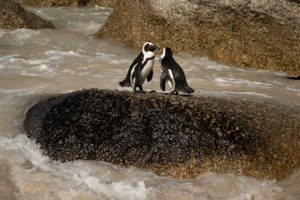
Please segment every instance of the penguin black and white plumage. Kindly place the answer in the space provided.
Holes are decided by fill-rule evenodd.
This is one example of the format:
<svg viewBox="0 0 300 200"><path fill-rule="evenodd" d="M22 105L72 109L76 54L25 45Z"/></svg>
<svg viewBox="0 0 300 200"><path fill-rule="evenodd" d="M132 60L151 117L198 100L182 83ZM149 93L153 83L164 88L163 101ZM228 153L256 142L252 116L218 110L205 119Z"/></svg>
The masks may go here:
<svg viewBox="0 0 300 200"><path fill-rule="evenodd" d="M169 85L171 89L170 95L171 94L178 94L178 92L188 93L192 93L196 90L188 86L185 75L183 69L179 66L181 65L177 64L172 55L172 52L170 48L167 47L163 49L160 59L160 65L162 72L160 79L160 86L163 91L165 91L165 85L167 81Z"/></svg>
<svg viewBox="0 0 300 200"><path fill-rule="evenodd" d="M143 46L142 50L138 56L132 63L129 68L126 78L123 81L119 82L120 86L125 87L129 87L131 86L134 90L136 92L138 87L140 92L143 92L142 85L147 77L147 81L151 81L153 76L153 68L155 56L154 51L159 49L157 46L150 42L146 42Z"/></svg>

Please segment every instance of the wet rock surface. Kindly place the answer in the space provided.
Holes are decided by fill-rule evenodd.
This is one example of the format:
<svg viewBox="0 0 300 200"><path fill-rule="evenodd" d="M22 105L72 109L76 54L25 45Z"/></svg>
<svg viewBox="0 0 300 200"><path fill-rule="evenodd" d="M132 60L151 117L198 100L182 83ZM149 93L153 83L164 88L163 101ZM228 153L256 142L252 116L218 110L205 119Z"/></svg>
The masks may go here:
<svg viewBox="0 0 300 200"><path fill-rule="evenodd" d="M25 11L23 7L18 3L11 0L0 0L0 16L1 14L0 23L0 28L12 29L19 28L39 29L40 28L49 28L53 29L54 25L50 22L30 12Z"/></svg>
<svg viewBox="0 0 300 200"><path fill-rule="evenodd" d="M260 178L274 178L280 180L289 176L295 167L299 167L300 160L299 156L300 150L299 146L300 124L299 116L291 114L276 106L244 101L240 99L193 96L172 96L156 93L137 94L131 92L90 89L44 98L28 110L24 125L26 133L30 138L34 139L51 159L62 161L70 161L78 159L94 159L104 161L123 166L131 166L148 169L159 175L169 176L177 178L193 178L205 172L211 171L222 173L228 172Z"/></svg>
<svg viewBox="0 0 300 200"><path fill-rule="evenodd" d="M105 7L109 7L113 8L115 5L117 1L115 0L23 0L23 2L29 5L35 6L50 7L69 6L75 6L73 7L82 6L92 6L96 5Z"/></svg>

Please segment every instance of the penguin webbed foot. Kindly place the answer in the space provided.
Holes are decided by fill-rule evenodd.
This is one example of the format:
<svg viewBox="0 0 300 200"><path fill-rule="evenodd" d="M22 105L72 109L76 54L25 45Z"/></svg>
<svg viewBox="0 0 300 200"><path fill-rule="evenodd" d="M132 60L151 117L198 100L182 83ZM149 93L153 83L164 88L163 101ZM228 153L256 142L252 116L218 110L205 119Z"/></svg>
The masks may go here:
<svg viewBox="0 0 300 200"><path fill-rule="evenodd" d="M144 93L144 91L141 86L135 86L137 87L133 88L134 92L137 93ZM139 90L136 89L139 88Z"/></svg>
<svg viewBox="0 0 300 200"><path fill-rule="evenodd" d="M152 90L147 93L156 93L156 90Z"/></svg>
<svg viewBox="0 0 300 200"><path fill-rule="evenodd" d="M171 95L178 95L178 91L172 91L168 94Z"/></svg>

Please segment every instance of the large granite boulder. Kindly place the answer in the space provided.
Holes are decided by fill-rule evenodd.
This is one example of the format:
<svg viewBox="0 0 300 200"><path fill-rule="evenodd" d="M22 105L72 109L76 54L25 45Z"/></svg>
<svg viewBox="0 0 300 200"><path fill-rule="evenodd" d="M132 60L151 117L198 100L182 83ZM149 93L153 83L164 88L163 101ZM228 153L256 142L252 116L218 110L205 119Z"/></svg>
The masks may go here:
<svg viewBox="0 0 300 200"><path fill-rule="evenodd" d="M97 34L99 36L104 36L116 39L133 46L140 48L145 41L151 41L162 47L169 46L176 52L182 52L211 57L216 60L228 62L247 67L283 71L295 75L300 75L300 5L298 1L250 0L216 0L212 1L206 0L183 0L179 1L167 0L125 0L116 4L114 10L105 24Z"/></svg>
<svg viewBox="0 0 300 200"><path fill-rule="evenodd" d="M54 25L50 22L41 18L33 13L25 11L23 7L18 3L11 0L0 0L0 16L1 14L0 23L0 28L12 29L19 28L39 29L40 28L49 28L53 29Z"/></svg>
<svg viewBox="0 0 300 200"><path fill-rule="evenodd" d="M283 71L293 75L300 75L300 4L299 0L284 0L280 1L268 0L217 0L213 1L205 0L182 0L178 1L168 0L121 0L123 1L109 0L22 0L28 4L48 7L55 6L75 6L94 5L105 6L114 8L114 10L103 27L95 35L113 38L132 46L140 48L145 41L151 41L162 47L169 46L176 52L181 52L194 54L204 56L208 56L216 60L233 63L243 67L247 67Z"/></svg>
<svg viewBox="0 0 300 200"><path fill-rule="evenodd" d="M171 96L159 93L134 93L126 91L115 91L91 89L44 98L28 110L24 125L26 133L30 138L34 139L51 159L63 161L70 161L78 159L94 159L104 161L123 166L131 166L148 169L159 175L169 176L177 178L193 178L205 172L233 173L261 178L268 178L281 180L291 174L294 168L299 167L300 161L300 148L299 144L300 128L300 117L279 106L250 102L233 98L225 98L194 96Z"/></svg>

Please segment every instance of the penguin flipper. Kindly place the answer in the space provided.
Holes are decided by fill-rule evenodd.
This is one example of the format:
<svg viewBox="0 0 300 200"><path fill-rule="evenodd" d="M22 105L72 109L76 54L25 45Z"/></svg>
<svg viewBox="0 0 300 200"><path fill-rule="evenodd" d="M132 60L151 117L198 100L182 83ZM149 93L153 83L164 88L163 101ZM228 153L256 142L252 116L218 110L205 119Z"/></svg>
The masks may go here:
<svg viewBox="0 0 300 200"><path fill-rule="evenodd" d="M147 80L148 82L152 80L153 74L153 70L151 70L151 71L147 77Z"/></svg>
<svg viewBox="0 0 300 200"><path fill-rule="evenodd" d="M120 82L119 83L120 86L125 87L130 87L131 85L131 77L132 71L135 65L142 60L142 53L140 53L136 59L135 57L135 59L131 64L129 68L126 76L124 80Z"/></svg>
<svg viewBox="0 0 300 200"><path fill-rule="evenodd" d="M160 89L161 87L162 91L165 91L165 84L167 80L168 74L167 72L163 71L160 78Z"/></svg>
<svg viewBox="0 0 300 200"><path fill-rule="evenodd" d="M135 78L134 89L138 86L139 86L140 77L141 73L141 69L142 67L141 63L138 63L136 67L134 69L134 75L133 75Z"/></svg>

